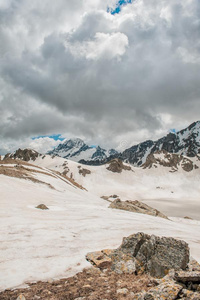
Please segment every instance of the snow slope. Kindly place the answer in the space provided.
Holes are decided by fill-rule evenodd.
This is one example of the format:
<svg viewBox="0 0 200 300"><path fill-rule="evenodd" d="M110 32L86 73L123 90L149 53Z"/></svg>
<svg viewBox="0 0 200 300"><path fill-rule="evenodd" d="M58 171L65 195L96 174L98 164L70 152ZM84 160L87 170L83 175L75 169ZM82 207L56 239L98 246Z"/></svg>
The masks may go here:
<svg viewBox="0 0 200 300"><path fill-rule="evenodd" d="M78 183L82 185L90 192L99 197L116 194L123 200L140 200L161 211L169 216L180 217L188 216L198 220L200 220L200 201L199 197L200 193L200 187L199 183L200 179L200 161L196 158L190 158L199 168L188 172L184 171L181 163L177 167L177 171L174 172L174 168L170 168L160 165L147 169L140 168L132 166L132 171L127 171L123 170L122 173L114 173L107 170L108 164L100 166L86 166L58 157L53 158L47 155L43 160L40 156L32 163L45 167L62 172L64 171L68 171L68 176L72 176ZM79 174L80 165L82 170L83 168L88 170L92 173L85 176ZM162 154L159 155L162 159Z"/></svg>
<svg viewBox="0 0 200 300"><path fill-rule="evenodd" d="M192 256L200 262L200 221L175 218L171 221L156 217L112 209L108 208L109 203L98 196L108 194L114 190L121 193L125 196L134 194L141 178L143 183L143 191L140 183L138 195L145 194L145 190L151 193L148 188L157 184L158 179L156 173L157 169L153 170L140 170L138 174L134 171L124 171L119 175L106 170L105 166L97 167L90 167L91 173L84 177L77 172L79 164L57 157L53 159L47 155L43 160L40 156L34 163L43 165L43 173L34 173L35 178L42 182L50 183L53 189L42 183L37 183L27 180L0 175L0 212L1 216L0 237L1 241L0 246L0 290L16 287L27 282L32 282L38 280L47 280L51 278L58 278L71 276L90 264L85 261L85 254L90 251L116 247L120 244L123 237L141 231L162 236L170 236L187 241L190 246ZM71 172L89 191L79 189L66 180L62 179L56 172L46 170L47 166L53 169L62 169L65 161ZM170 178L166 178L165 170L161 169L160 174L165 174L165 179L162 176L159 183L166 187L175 174L169 173ZM35 209L37 205L42 203L46 204L50 209L46 211ZM151 197L156 196L153 190ZM159 190L159 198L163 192ZM142 171L146 172L143 179ZM151 181L148 172L151 172ZM184 179L189 182L190 178ZM130 192L131 183L133 187Z"/></svg>

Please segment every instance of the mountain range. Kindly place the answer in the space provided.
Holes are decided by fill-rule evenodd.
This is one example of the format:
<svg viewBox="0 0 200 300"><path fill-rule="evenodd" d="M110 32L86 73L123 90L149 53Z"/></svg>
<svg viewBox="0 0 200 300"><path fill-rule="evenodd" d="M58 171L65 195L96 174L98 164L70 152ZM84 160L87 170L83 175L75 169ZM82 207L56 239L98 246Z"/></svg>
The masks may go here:
<svg viewBox="0 0 200 300"><path fill-rule="evenodd" d="M158 151L164 150L170 153L174 153L182 155L189 157L193 157L200 154L200 121L198 121L193 123L186 128L179 131L175 133L171 132L165 136L155 141L149 140L143 142L136 145L134 145L122 152L119 152L113 149L107 150L104 149L99 146L95 147L88 146L83 140L79 139L71 139L64 142L58 145L59 146L47 154L55 155L70 159L74 161L88 165L100 165L104 163L108 162L115 158L118 158L125 162L129 163L135 166L140 166L144 164L149 154L154 153Z"/></svg>
<svg viewBox="0 0 200 300"><path fill-rule="evenodd" d="M117 151L113 149L107 150L104 149L99 146L89 146L82 140L78 138L73 139L67 140L60 144L53 150L48 152L48 154L53 155L59 156L65 158L70 159L76 162L85 161L89 161L96 162L94 161L100 162L105 160L109 157L115 155L119 154L118 153Z"/></svg>
<svg viewBox="0 0 200 300"><path fill-rule="evenodd" d="M88 146L79 139L63 142L59 148L50 155L41 154L31 149L19 149L13 153L0 158L0 195L2 216L0 257L2 257L1 269L4 275L0 283L0 290L13 289L28 282L53 280L54 286L54 278L67 278L87 267L85 259L86 253L96 250L114 248L122 237L139 232L161 236L168 236L178 238L187 242L191 249L191 256L200 262L199 242L200 238L200 204L199 200L200 188L199 122L195 122L185 129L156 141L145 142L130 148L121 153L110 153L102 148ZM111 160L98 166L90 165L86 166L72 160L86 157L95 158L95 152L97 158L101 159L102 152L104 161ZM140 210L146 206L152 211L151 215L145 213ZM136 161L135 165L121 161L118 157L128 160ZM59 157L57 153L68 156L68 158ZM158 211L168 217L159 217ZM92 160L93 165L99 161ZM142 164L137 163L142 160Z"/></svg>

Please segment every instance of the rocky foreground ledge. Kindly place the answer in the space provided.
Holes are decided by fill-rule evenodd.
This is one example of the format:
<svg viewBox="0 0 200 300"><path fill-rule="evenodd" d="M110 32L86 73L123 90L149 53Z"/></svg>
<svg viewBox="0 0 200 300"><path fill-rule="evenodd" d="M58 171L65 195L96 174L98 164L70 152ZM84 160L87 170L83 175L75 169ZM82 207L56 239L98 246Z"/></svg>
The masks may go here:
<svg viewBox="0 0 200 300"><path fill-rule="evenodd" d="M90 268L86 269L72 277L56 281L50 280L47 282L38 282L34 284L30 284L28 289L14 290L6 290L0 294L0 300L27 300L31 299L66 300L113 300L117 299L138 300L200 300L200 267L199 263L190 258L188 243L171 238L152 236L142 233L138 233L123 239L122 243L118 248L113 250L109 249L86 254L86 258L93 266Z"/></svg>

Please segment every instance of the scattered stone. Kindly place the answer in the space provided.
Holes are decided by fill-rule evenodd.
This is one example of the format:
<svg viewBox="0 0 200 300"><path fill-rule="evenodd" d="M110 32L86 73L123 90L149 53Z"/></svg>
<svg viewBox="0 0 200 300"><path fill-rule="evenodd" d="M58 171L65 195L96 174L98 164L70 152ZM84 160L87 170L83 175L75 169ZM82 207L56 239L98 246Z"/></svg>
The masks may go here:
<svg viewBox="0 0 200 300"><path fill-rule="evenodd" d="M117 292L118 295L126 295L128 293L128 289L124 288L120 289L118 289Z"/></svg>
<svg viewBox="0 0 200 300"><path fill-rule="evenodd" d="M122 201L118 198L111 203L109 207L111 208L125 210L127 211L139 213L146 214L163 218L168 219L167 216L166 216L159 211L137 200L133 201L130 200Z"/></svg>
<svg viewBox="0 0 200 300"><path fill-rule="evenodd" d="M179 282L186 283L200 283L200 272L190 271L180 271L175 273L175 280Z"/></svg>
<svg viewBox="0 0 200 300"><path fill-rule="evenodd" d="M99 251L95 252L91 252L86 255L86 260L87 260L92 264L99 268L100 269L105 269L111 266L111 258L105 254L106 253L102 251ZM106 251L105 249L104 251Z"/></svg>
<svg viewBox="0 0 200 300"><path fill-rule="evenodd" d="M194 292L186 289L182 289L182 291L180 293L180 299L189 300L200 300L200 293Z"/></svg>
<svg viewBox="0 0 200 300"><path fill-rule="evenodd" d="M20 294L17 299L18 300L26 300L26 299L23 294Z"/></svg>
<svg viewBox="0 0 200 300"><path fill-rule="evenodd" d="M49 209L46 205L42 204L39 205L35 208L43 210L48 210Z"/></svg>
<svg viewBox="0 0 200 300"><path fill-rule="evenodd" d="M196 271L200 272L200 265L195 259L191 258L188 265L188 271Z"/></svg>
<svg viewBox="0 0 200 300"><path fill-rule="evenodd" d="M160 300L158 299L167 300L172 300L177 299L177 297L179 293L182 289L183 288L181 285L177 284L173 281L167 281L169 282L165 282L151 289L145 294L144 299L145 300Z"/></svg>
<svg viewBox="0 0 200 300"><path fill-rule="evenodd" d="M144 292L140 292L142 293L139 293L131 295L131 297L132 295L131 300L144 300L144 297L146 293Z"/></svg>

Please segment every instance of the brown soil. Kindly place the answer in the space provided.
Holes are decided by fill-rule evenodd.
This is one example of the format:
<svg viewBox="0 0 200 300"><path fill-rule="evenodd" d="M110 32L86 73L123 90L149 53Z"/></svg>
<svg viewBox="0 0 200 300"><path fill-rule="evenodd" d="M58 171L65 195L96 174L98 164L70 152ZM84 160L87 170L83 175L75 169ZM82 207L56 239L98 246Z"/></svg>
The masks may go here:
<svg viewBox="0 0 200 300"><path fill-rule="evenodd" d="M31 173L38 173L57 178L57 176L56 175L44 172L43 169L37 166L27 163L27 162L9 158L0 161L0 174L2 174L6 176L14 177L22 179L27 179L32 181L32 182L45 184L51 188L53 189L55 188L51 185L39 180L34 178ZM66 174L61 174L60 172L52 171L62 177L60 179L69 184L67 181L68 181L73 185L78 188L85 190L86 190L83 186L79 185L73 178L69 178ZM24 167L25 166L33 167L35 168L36 167L41 170L41 171ZM5 165L10 164L16 165L12 167L10 167Z"/></svg>
<svg viewBox="0 0 200 300"><path fill-rule="evenodd" d="M35 183L40 183L46 185L52 189L54 189L54 187L52 185L45 182L39 180L31 176L32 175L31 173L33 172L38 173L42 173L50 176L52 175L44 172L43 172L32 170L24 168L21 166L17 166L9 167L5 165L1 166L0 167L0 174L11 177L13 177L21 179L29 180Z"/></svg>
<svg viewBox="0 0 200 300"><path fill-rule="evenodd" d="M156 284L154 282L148 275L137 276L133 274L124 274L120 275L108 270L104 272L102 272L93 267L86 269L74 276L69 278L56 281L43 282L39 282L29 285L30 287L26 289L10 290L6 290L0 293L0 300L16 300L19 295L23 294L26 300L40 299L41 300L75 300L73 299L82 300L101 300L105 299L110 300L131 300L133 293L141 292L142 290L146 291ZM116 290L123 289L123 288L127 289L127 295L118 294Z"/></svg>

